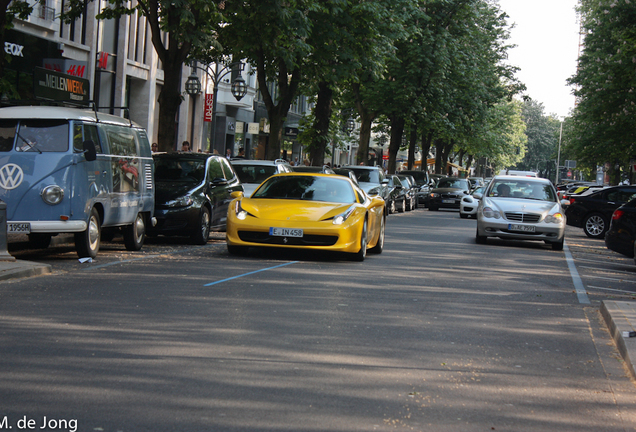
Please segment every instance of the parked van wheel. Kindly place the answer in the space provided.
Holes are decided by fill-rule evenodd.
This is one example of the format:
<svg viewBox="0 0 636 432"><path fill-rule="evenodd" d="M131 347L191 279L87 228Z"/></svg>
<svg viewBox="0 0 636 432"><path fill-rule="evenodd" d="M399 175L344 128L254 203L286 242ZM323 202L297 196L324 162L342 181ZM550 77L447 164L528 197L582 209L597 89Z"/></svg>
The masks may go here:
<svg viewBox="0 0 636 432"><path fill-rule="evenodd" d="M95 258L100 246L101 220L97 209L92 208L88 223L87 229L83 232L75 233L75 246L77 253L80 258L88 257Z"/></svg>
<svg viewBox="0 0 636 432"><path fill-rule="evenodd" d="M130 225L123 228L124 243L127 250L132 251L137 251L141 249L144 243L145 237L145 223L143 215L144 214L138 213L136 218L134 222Z"/></svg>

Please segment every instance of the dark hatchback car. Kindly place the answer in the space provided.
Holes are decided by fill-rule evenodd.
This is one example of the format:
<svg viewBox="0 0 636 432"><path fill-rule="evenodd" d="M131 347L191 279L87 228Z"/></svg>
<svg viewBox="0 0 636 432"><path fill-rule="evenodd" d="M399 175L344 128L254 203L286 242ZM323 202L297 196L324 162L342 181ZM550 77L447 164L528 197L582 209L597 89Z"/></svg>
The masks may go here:
<svg viewBox="0 0 636 432"><path fill-rule="evenodd" d="M417 198L418 204L425 204L428 198L429 190L432 185L433 181L429 176L428 171L414 170L403 170L398 174L405 175L409 175L413 177L418 188L417 194Z"/></svg>
<svg viewBox="0 0 636 432"><path fill-rule="evenodd" d="M397 175L401 182L406 192L407 197L406 206L406 211L410 211L417 208L418 200L418 193L419 189L413 176L401 173Z"/></svg>
<svg viewBox="0 0 636 432"><path fill-rule="evenodd" d="M388 179L386 179L384 171L380 166L363 166L347 165L340 168L348 169L354 173L358 181L359 186L369 195L373 196L377 195L381 197L385 200L385 214L388 214L390 198L389 197L390 188L388 186Z"/></svg>
<svg viewBox="0 0 636 432"><path fill-rule="evenodd" d="M623 205L614 211L611 220L610 227L605 235L605 243L607 248L626 256L631 257L635 257L634 242L636 235L636 199Z"/></svg>
<svg viewBox="0 0 636 432"><path fill-rule="evenodd" d="M157 220L156 226L149 229L149 234L158 235L189 236L193 244L206 244L211 230L224 231L226 227L228 206L232 199L230 195L235 191L243 191L243 188L235 172L226 158L216 155L198 153L181 152L177 153L162 153L153 155L155 166L155 216Z"/></svg>
<svg viewBox="0 0 636 432"><path fill-rule="evenodd" d="M429 194L428 209L434 211L443 208L459 209L462 198L470 193L471 189L471 186L468 180L464 178L449 177L445 177L439 179L435 188L431 189Z"/></svg>
<svg viewBox="0 0 636 432"><path fill-rule="evenodd" d="M616 186L603 189L599 191L583 195L574 195L563 197L571 202L566 208L565 213L567 220L567 224L571 226L582 228L588 237L603 239L609 227L614 210L636 197L636 186Z"/></svg>
<svg viewBox="0 0 636 432"><path fill-rule="evenodd" d="M389 213L394 213L397 211L402 212L406 211L407 207L407 201L411 198L407 195L409 190L404 187L400 179L397 175L387 175L388 182L387 186L389 190L388 198Z"/></svg>

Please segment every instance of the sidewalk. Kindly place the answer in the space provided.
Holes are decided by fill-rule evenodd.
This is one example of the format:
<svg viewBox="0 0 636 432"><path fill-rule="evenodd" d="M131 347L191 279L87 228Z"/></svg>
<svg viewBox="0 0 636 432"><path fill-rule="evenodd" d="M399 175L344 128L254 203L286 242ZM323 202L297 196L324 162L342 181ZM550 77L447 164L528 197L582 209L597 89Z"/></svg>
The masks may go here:
<svg viewBox="0 0 636 432"><path fill-rule="evenodd" d="M636 379L636 336L632 337L626 337L623 333L636 332L636 302L622 301L603 301L601 305L601 312L620 353L633 377Z"/></svg>
<svg viewBox="0 0 636 432"><path fill-rule="evenodd" d="M50 265L21 260L15 260L11 261L0 261L0 281L35 276L52 273L52 269Z"/></svg>

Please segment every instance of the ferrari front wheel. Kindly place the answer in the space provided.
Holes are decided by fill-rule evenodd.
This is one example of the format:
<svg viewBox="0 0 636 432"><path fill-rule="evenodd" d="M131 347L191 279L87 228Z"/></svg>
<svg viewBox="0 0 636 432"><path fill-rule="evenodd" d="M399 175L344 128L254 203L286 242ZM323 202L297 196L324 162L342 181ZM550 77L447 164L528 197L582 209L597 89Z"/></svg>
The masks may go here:
<svg viewBox="0 0 636 432"><path fill-rule="evenodd" d="M385 219L386 218L382 217L380 223L380 230L376 244L374 247L367 250L371 253L379 254L382 253L383 249L384 240L385 234Z"/></svg>

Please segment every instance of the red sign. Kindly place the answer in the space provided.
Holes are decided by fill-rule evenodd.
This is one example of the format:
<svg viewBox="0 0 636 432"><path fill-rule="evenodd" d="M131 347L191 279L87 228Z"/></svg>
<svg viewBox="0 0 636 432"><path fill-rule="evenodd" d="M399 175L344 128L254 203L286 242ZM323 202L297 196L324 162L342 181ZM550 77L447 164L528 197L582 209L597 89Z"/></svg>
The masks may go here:
<svg viewBox="0 0 636 432"><path fill-rule="evenodd" d="M205 96L204 115L204 121L206 122L210 122L212 121L213 113L213 94L207 94L206 92Z"/></svg>

